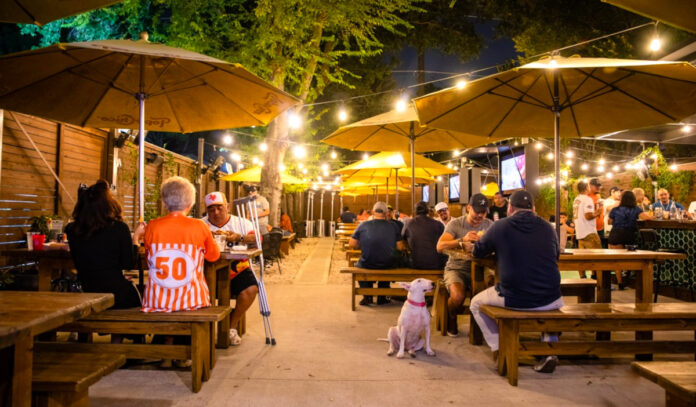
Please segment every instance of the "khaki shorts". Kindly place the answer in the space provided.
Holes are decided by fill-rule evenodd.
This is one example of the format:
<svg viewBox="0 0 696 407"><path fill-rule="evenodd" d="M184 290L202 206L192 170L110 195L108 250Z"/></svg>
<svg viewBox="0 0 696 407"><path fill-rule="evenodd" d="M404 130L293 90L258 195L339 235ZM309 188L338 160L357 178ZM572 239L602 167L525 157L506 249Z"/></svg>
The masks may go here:
<svg viewBox="0 0 696 407"><path fill-rule="evenodd" d="M578 247L581 248L591 249L598 248L602 248L601 243L600 236L596 233L591 233L582 239L578 239Z"/></svg>

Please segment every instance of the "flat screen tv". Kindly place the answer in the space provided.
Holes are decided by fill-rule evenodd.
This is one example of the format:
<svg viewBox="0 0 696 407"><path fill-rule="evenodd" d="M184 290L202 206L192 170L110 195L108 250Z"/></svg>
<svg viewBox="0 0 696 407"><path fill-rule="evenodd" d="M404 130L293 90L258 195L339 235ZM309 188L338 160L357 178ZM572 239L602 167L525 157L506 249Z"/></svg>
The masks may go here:
<svg viewBox="0 0 696 407"><path fill-rule="evenodd" d="M422 201L427 202L429 202L429 194L430 190L428 189L430 188L428 185L424 185L422 188Z"/></svg>
<svg viewBox="0 0 696 407"><path fill-rule="evenodd" d="M459 175L454 175L449 178L449 202L458 202L460 197L460 180Z"/></svg>
<svg viewBox="0 0 696 407"><path fill-rule="evenodd" d="M525 188L526 178L526 174L525 155L521 151L519 154L514 154L502 159L500 164L501 184L501 188L504 192L517 190Z"/></svg>

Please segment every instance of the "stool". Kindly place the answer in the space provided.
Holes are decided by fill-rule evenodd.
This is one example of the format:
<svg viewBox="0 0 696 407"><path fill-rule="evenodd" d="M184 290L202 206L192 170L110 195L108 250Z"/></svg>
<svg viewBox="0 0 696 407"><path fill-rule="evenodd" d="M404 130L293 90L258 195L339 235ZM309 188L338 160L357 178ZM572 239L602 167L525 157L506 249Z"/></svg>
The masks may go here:
<svg viewBox="0 0 696 407"><path fill-rule="evenodd" d="M651 250L660 252L679 253L685 253L685 250L681 248L663 248L659 247L658 235L655 229L640 229L639 232L643 243L642 248L646 250ZM660 275L663 270L662 265L666 268L673 264L672 261L667 261L663 263L656 263L656 270L654 280L654 302L657 302L660 285ZM676 288L676 284L673 280L671 286Z"/></svg>

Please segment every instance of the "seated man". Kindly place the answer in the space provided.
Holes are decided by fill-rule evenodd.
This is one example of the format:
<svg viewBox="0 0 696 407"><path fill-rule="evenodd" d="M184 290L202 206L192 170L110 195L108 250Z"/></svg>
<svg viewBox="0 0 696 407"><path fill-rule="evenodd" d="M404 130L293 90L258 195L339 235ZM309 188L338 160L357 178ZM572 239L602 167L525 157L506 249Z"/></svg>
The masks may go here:
<svg viewBox="0 0 696 407"><path fill-rule="evenodd" d="M284 236L288 236L294 233L292 226L292 221L288 214L284 212L281 212L280 228L282 229L283 233Z"/></svg>
<svg viewBox="0 0 696 407"><path fill-rule="evenodd" d="M493 225L493 221L486 218L489 202L483 194L478 193L472 196L467 207L467 215L452 219L447 225L437 244L438 253L448 249L464 248L464 242L476 242L482 233ZM471 261L450 257L446 264L444 272L444 281L449 293L448 308L449 312L448 335L454 337L458 335L457 317L462 311L467 292L471 292Z"/></svg>
<svg viewBox="0 0 696 407"><path fill-rule="evenodd" d="M442 223L428 216L429 209L427 202L419 202L416 208L416 216L408 222L404 228L403 235L403 240L407 243L410 250L410 264L412 268L427 270L436 270L443 269L448 257L437 252L437 243L445 228Z"/></svg>
<svg viewBox="0 0 696 407"><path fill-rule="evenodd" d="M343 207L343 211L340 215L340 219L339 217L340 222L345 223L355 223L357 218L355 214L351 212L348 206L344 206L346 207Z"/></svg>
<svg viewBox="0 0 696 407"><path fill-rule="evenodd" d="M560 273L557 266L560 250L555 231L550 224L535 214L532 195L525 191L517 191L510 197L508 217L497 222L475 243L466 245L469 250L473 249L473 257L484 257L494 252L497 256L499 282L495 287L491 287L477 294L471 301L470 309L492 351L497 352L499 345L498 327L496 321L479 311L481 305L491 305L516 309L544 311L558 309L563 306L560 287ZM552 373L558 361L557 356L547 356L539 361L535 367L536 372ZM541 339L548 342L557 342L557 336L544 334Z"/></svg>
<svg viewBox="0 0 696 407"><path fill-rule="evenodd" d="M684 210L684 206L675 201L670 199L670 193L664 188L660 188L657 193L658 201L652 205L653 209L661 208L663 212L662 218L667 220L672 209ZM688 219L690 216L688 212L685 213Z"/></svg>
<svg viewBox="0 0 696 407"><path fill-rule="evenodd" d="M387 269L395 267L397 260L395 253L397 246L397 242L401 240L401 231L391 222L386 220L387 206L384 202L379 201L374 204L372 214L374 219L360 223L349 240L349 248L361 250L361 256L355 267L370 269ZM368 306L372 304L373 296L364 296L359 305ZM365 288L373 287L374 281L359 281L360 287ZM384 296L378 296L377 305L385 304L390 301ZM387 281L379 281L377 287L386 288L391 284Z"/></svg>
<svg viewBox="0 0 696 407"><path fill-rule="evenodd" d="M239 242L243 241L248 243L255 242L252 224L249 220L228 213L228 205L225 195L220 192L213 192L205 196L207 215L203 220L214 234L226 234L228 242ZM258 286L256 278L250 268L248 260L232 262L230 273L230 295L237 298L235 308L230 318L230 341L232 345L238 345L242 342L236 328L241 318L254 301L258 292Z"/></svg>

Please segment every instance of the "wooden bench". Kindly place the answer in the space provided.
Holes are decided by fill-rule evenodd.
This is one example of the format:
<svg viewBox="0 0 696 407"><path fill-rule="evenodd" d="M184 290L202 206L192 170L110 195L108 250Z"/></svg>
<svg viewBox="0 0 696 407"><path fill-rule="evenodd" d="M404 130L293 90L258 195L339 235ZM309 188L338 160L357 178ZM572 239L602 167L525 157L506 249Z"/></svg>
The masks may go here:
<svg viewBox="0 0 696 407"><path fill-rule="evenodd" d="M349 261L350 261L350 259L354 257L358 257L358 259L361 255L361 250L359 249L350 249L346 250L346 260Z"/></svg>
<svg viewBox="0 0 696 407"><path fill-rule="evenodd" d="M499 335L498 373L507 376L510 384L516 386L518 379L518 359L522 356L567 355L600 355L648 353L696 353L696 338L686 341L653 340L649 339L630 341L598 341L594 340L562 341L556 343L521 340L520 333L533 332L586 332L609 331L645 331L662 330L666 331L687 330L692 331L696 330L696 304L688 303L621 304L596 303L598 304L577 304L565 306L559 310L549 311L520 311L491 306L481 306L481 312L498 321Z"/></svg>
<svg viewBox="0 0 696 407"><path fill-rule="evenodd" d="M289 235L287 235L282 237L280 248L281 252L286 255L290 255L289 254L290 247L294 249L295 245L295 239L296 235L297 234L293 233Z"/></svg>
<svg viewBox="0 0 696 407"><path fill-rule="evenodd" d="M180 335L190 337L191 345L85 343L77 345L79 351L88 352L125 354L127 358L191 359L192 391L199 392L203 381L207 381L215 362L215 324L227 317L231 311L230 306L216 306L190 311L144 313L137 308L107 310L64 326L59 330L84 333L139 334ZM227 332L222 332L221 335L227 335Z"/></svg>
<svg viewBox="0 0 696 407"><path fill-rule="evenodd" d="M359 261L360 257L359 256L357 257L350 257L348 260L348 266L351 267L355 267L356 263Z"/></svg>
<svg viewBox="0 0 696 407"><path fill-rule="evenodd" d="M423 270L404 268L378 270L353 267L344 267L340 269L340 273L348 273L352 275L352 284L351 309L355 312L356 298L357 295L400 296L406 295L406 291L402 288L387 287L383 288L376 287L370 288L365 288L359 287L358 281L400 281L409 282L418 278L425 278L435 282L442 278L443 270ZM434 292L430 292L425 295L432 296Z"/></svg>
<svg viewBox="0 0 696 407"><path fill-rule="evenodd" d="M596 280L587 278L586 279L577 278L573 279L561 279L561 290L562 296L577 297L578 303L595 303ZM444 286L444 282L440 280L436 289L436 303L437 307L434 307L435 311L436 329L440 331L441 335L445 336L448 328L449 314L449 310L447 304L449 297L447 289ZM470 331L471 344L481 345L482 338L472 338L476 334ZM463 310L463 312L469 314L468 307ZM480 330L478 330L478 335L480 335Z"/></svg>
<svg viewBox="0 0 696 407"><path fill-rule="evenodd" d="M633 362L632 365L633 370L640 375L656 383L665 389L665 403L666 407L696 406L696 362L690 361L681 361L677 362Z"/></svg>
<svg viewBox="0 0 696 407"><path fill-rule="evenodd" d="M67 348L60 351L37 351L34 356L32 375L32 405L46 407L61 406L88 406L88 388L105 376L122 366L126 360L125 356L121 354L81 353L70 352Z"/></svg>

